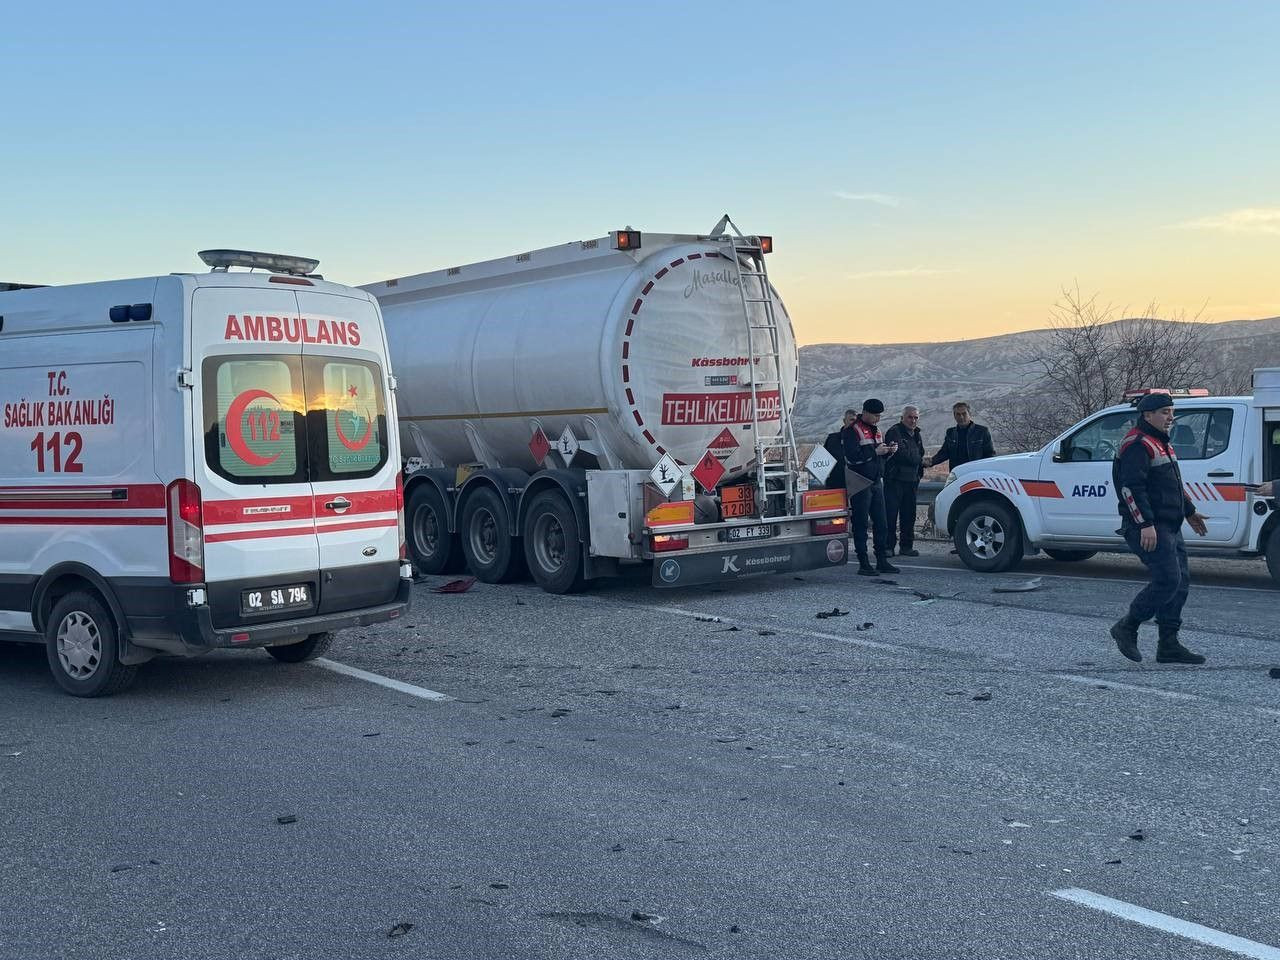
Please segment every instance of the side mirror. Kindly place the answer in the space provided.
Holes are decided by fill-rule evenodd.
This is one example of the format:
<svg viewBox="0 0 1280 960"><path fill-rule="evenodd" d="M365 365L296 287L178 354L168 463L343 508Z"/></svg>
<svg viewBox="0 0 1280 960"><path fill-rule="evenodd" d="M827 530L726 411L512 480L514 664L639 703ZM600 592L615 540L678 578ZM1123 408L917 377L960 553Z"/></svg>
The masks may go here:
<svg viewBox="0 0 1280 960"><path fill-rule="evenodd" d="M1070 446L1069 441L1063 440L1054 451L1052 455L1052 461L1056 463L1070 462Z"/></svg>

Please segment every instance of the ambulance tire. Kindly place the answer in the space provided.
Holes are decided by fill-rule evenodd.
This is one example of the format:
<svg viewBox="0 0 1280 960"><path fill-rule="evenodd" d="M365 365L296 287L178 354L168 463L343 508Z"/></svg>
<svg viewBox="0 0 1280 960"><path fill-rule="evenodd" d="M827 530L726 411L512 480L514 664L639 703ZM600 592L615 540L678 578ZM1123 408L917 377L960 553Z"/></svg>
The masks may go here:
<svg viewBox="0 0 1280 960"><path fill-rule="evenodd" d="M490 583L510 582L521 578L525 573L523 550L519 540L509 535L510 523L507 508L496 491L483 486L469 495L463 506L459 527L459 535L464 556L471 573L481 582Z"/></svg>
<svg viewBox="0 0 1280 960"><path fill-rule="evenodd" d="M1020 520L1010 508L993 499L985 498L972 503L961 511L954 529L953 541L960 559L971 569L985 573L998 573L1014 569L1024 558L1024 546Z"/></svg>
<svg viewBox="0 0 1280 960"><path fill-rule="evenodd" d="M286 645L266 647L267 652L277 661L287 663L298 663L313 660L326 654L334 641L335 636L333 632L320 632L309 635L299 642Z"/></svg>
<svg viewBox="0 0 1280 960"><path fill-rule="evenodd" d="M1280 526L1276 526L1271 532L1268 539L1265 553L1268 569L1276 586L1280 588Z"/></svg>
<svg viewBox="0 0 1280 960"><path fill-rule="evenodd" d="M90 592L76 591L63 596L52 609L45 628L47 658L54 677L63 690L77 697L96 697L109 696L123 691L134 682L138 669L136 665L123 665L118 658L117 626L103 602Z"/></svg>
<svg viewBox="0 0 1280 960"><path fill-rule="evenodd" d="M564 594L580 591L584 584L583 545L581 541L578 520L571 505L561 493L549 490L539 494L534 498L526 513L523 534L525 560L534 581L545 591L555 594Z"/></svg>
<svg viewBox="0 0 1280 960"><path fill-rule="evenodd" d="M1079 562L1092 558L1098 551L1049 549L1045 548L1044 553L1050 558L1059 562Z"/></svg>
<svg viewBox="0 0 1280 960"><path fill-rule="evenodd" d="M410 495L407 512L407 537L410 556L419 575L434 575L458 571L460 566L461 552L457 539L448 529L448 515L444 501L438 490L428 482L423 482Z"/></svg>

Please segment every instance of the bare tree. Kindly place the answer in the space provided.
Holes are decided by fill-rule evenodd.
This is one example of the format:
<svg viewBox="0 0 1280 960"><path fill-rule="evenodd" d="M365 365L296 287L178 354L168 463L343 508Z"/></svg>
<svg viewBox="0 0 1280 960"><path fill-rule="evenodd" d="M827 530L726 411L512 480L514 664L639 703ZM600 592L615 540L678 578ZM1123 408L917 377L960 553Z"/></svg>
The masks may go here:
<svg viewBox="0 0 1280 960"><path fill-rule="evenodd" d="M1100 306L1096 295L1085 298L1078 288L1062 290L1062 297L1052 308L1047 336L1028 347L1023 358L1032 373L1028 385L994 403L1002 445L1021 449L1037 449L1067 427L1099 409L1119 401L1126 390L1147 387L1160 387L1173 390L1208 384L1228 374L1215 368L1198 314L1188 319L1184 313L1162 318L1154 301L1138 316L1127 316L1112 305Z"/></svg>

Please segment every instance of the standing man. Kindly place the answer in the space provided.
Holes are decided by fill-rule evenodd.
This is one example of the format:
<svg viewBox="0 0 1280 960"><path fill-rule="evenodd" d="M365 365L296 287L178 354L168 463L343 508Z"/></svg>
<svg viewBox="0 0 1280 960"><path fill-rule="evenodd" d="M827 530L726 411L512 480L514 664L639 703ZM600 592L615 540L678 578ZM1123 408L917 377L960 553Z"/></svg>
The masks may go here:
<svg viewBox="0 0 1280 960"><path fill-rule="evenodd" d="M896 445L896 452L886 459L884 484L888 533L887 538L887 554L891 556L900 544L899 556L916 557L920 554L913 548L914 528L916 516L918 486L924 470L931 462L924 454L924 448L918 423L920 418L917 406L909 405L903 409L900 421L886 431L884 439L887 444Z"/></svg>
<svg viewBox="0 0 1280 960"><path fill-rule="evenodd" d="M990 433L986 427L973 421L968 404L962 401L953 404L953 415L956 425L947 429L943 445L931 459L932 465L948 462L952 470L965 463L992 457L995 455Z"/></svg>
<svg viewBox="0 0 1280 960"><path fill-rule="evenodd" d="M1184 647L1178 640L1182 610L1189 592L1189 567L1181 528L1184 520L1199 537L1207 535L1205 517L1199 514L1185 490L1169 435L1174 420L1173 397L1160 392L1144 396L1137 405L1139 421L1124 439L1113 465L1113 483L1119 502L1123 538L1149 571L1150 583L1133 599L1127 615L1111 626L1110 633L1122 655L1134 662L1143 660L1137 644L1140 625L1155 616L1159 632L1156 662L1202 665L1206 658Z"/></svg>
<svg viewBox="0 0 1280 960"><path fill-rule="evenodd" d="M825 483L825 489L842 489L846 487L842 436L856 418L857 414L853 409L847 409L844 413L841 428L829 434L824 441L824 448L835 460L835 464Z"/></svg>
<svg viewBox="0 0 1280 960"><path fill-rule="evenodd" d="M885 458L896 452L896 447L884 443L877 425L884 410L881 400L872 398L865 401L861 412L848 429L843 431L844 455L855 546L859 560L858 575L867 576L901 572L888 561L884 489L882 479ZM869 562L866 541L869 517L873 533L873 542L877 563L874 568Z"/></svg>

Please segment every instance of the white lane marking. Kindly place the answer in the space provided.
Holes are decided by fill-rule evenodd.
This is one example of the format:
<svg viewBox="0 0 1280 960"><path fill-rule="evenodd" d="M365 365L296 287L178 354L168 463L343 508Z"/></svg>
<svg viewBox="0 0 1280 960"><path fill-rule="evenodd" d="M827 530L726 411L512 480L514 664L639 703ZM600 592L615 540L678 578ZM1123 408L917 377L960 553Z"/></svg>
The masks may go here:
<svg viewBox="0 0 1280 960"><path fill-rule="evenodd" d="M1136 585L1145 585L1148 580L1103 576L1089 576L1043 573L1037 572L1031 573L1011 573L1000 575L1026 578L1039 577L1094 582L1101 580L1116 583L1124 583ZM1275 595L1277 591L1270 588L1259 588L1201 583L1197 584L1200 589L1229 590ZM903 568L950 572L973 573L965 566L941 566L911 563L903 561L899 561ZM1192 585L1196 588L1197 582L1193 577ZM895 556L895 561L900 560Z"/></svg>
<svg viewBox="0 0 1280 960"><path fill-rule="evenodd" d="M719 616L716 620L727 625L773 630L778 633L785 633L831 640L852 645L904 654L918 654L920 651L909 646L817 631L807 630L779 625L763 625L735 618ZM655 612L665 613L688 618L708 620L707 614L685 609L661 605L635 604L639 608Z"/></svg>
<svg viewBox="0 0 1280 960"><path fill-rule="evenodd" d="M1173 700L1196 702L1227 708L1246 708L1256 713L1269 716L1280 716L1280 709L1247 704L1239 701L1224 701L1198 694L1115 681L1104 675L1079 675L1031 667L1025 673L1029 676L1036 674L1050 678L1093 687L1104 684L1110 688ZM717 621L728 625L757 629L768 629L777 633L822 639L904 655L930 655L932 650L905 644L898 644L774 624L764 625L736 618L720 616ZM634 603L635 608L705 621L709 615L696 611L662 605ZM982 657L999 662L1017 663L1002 657Z"/></svg>
<svg viewBox="0 0 1280 960"><path fill-rule="evenodd" d="M395 691L426 700L440 702L454 699L441 693L349 666L345 664L323 658L317 658L313 664L336 673L382 686Z"/></svg>
<svg viewBox="0 0 1280 960"><path fill-rule="evenodd" d="M1259 960L1280 960L1280 949L1137 906L1079 888L1068 888L1050 892L1052 896L1116 916L1122 919L1237 954Z"/></svg>

